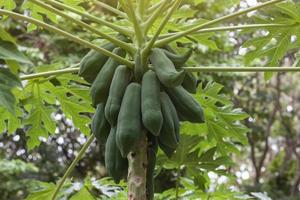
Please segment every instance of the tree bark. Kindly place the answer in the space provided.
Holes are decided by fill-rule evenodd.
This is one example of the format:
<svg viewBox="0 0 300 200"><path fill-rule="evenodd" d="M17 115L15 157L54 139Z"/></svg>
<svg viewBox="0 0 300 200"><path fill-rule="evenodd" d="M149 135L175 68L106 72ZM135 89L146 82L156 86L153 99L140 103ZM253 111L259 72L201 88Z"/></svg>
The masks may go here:
<svg viewBox="0 0 300 200"><path fill-rule="evenodd" d="M143 132L143 136L134 151L130 152L127 157L128 159L129 166L128 171L128 200L147 200L146 195L146 183L147 161L147 147L148 149L147 141L147 137L145 132Z"/></svg>

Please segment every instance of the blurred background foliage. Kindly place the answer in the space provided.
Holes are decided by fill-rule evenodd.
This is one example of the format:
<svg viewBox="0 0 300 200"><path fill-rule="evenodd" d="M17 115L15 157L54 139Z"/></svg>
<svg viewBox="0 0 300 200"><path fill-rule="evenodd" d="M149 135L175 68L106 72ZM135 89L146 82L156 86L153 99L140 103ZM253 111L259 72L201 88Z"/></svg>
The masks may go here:
<svg viewBox="0 0 300 200"><path fill-rule="evenodd" d="M202 73L198 76L203 88L213 81L223 85L221 93L227 95L234 103L235 107L242 108L250 117L244 121L250 130L247 134L249 145L235 144L240 153L226 156L216 154L215 144L210 143L204 135L198 134L204 131L201 126L183 125L182 130L183 135L181 146L173 160L168 160L163 154L159 155L155 179L156 199L174 199L179 196L183 199L250 199L299 200L300 172L300 123L299 119L300 99L299 74L287 73L276 74L270 81L265 81L262 73ZM66 168L78 153L79 149L86 142L86 136L74 128L72 121L60 111L53 115L58 125L54 134L48 138L40 138L41 142L40 146L30 151L26 147L26 127L20 127L14 134L6 132L0 135L0 199L7 200L14 200L25 199L32 200L41 198L40 192L29 194L29 192L45 189L43 194L46 199L53 190L54 184L63 174ZM61 37L45 32L25 32L25 26L13 20L8 20L2 28L9 32L17 41L21 50L37 68L21 66L24 73L39 72L69 66L80 61L87 50ZM65 186L60 194L60 199L93 199L97 196L101 199L126 199L126 185L116 186L107 176L104 165L103 146L94 143L76 167L72 175L72 179ZM212 39L213 43L200 44L195 47L196 53L189 64L200 66L240 66L244 64L245 49L242 47L243 43L253 37L254 33L243 33L236 31L215 34ZM254 1L236 1L210 0L197 6L198 12L194 14L201 18L211 19L251 5ZM85 32L61 19L60 23L67 25L68 31L87 39L96 39ZM89 8L100 16L116 21L115 16L96 6ZM292 52L285 57L282 65L289 65L299 58L297 52ZM205 161L196 166L193 159L199 159ZM256 60L255 65L262 65L263 60ZM105 1L112 5L116 5L114 0ZM243 16L242 20L246 23L248 18Z"/></svg>

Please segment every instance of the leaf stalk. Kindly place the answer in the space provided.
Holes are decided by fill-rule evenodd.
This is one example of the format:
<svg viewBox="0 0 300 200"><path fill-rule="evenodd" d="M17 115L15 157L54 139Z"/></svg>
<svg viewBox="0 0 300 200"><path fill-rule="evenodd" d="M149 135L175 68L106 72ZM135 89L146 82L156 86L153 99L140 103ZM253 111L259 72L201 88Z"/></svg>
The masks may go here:
<svg viewBox="0 0 300 200"><path fill-rule="evenodd" d="M89 42L71 34L63 30L38 20L10 11L0 9L0 15L6 15L18 20L22 20L36 25L44 28L50 31L54 32L63 36L77 43L87 47L95 50L96 51L105 55L113 58L122 64L132 67L133 63L121 57L110 52L103 48L97 46Z"/></svg>
<svg viewBox="0 0 300 200"><path fill-rule="evenodd" d="M221 22L230 19L235 18L239 16L250 12L256 10L284 1L285 0L272 0L267 2L266 2L259 5L248 8L231 14L212 20L203 24L201 24L185 31L177 32L176 34L166 38L156 41L154 45L156 47L160 47L178 39L182 37L188 36L187 35L200 30L204 28Z"/></svg>
<svg viewBox="0 0 300 200"><path fill-rule="evenodd" d="M135 48L127 43L124 42L102 32L95 28L75 18L68 15L63 12L44 3L38 0L29 0L32 2L37 5L46 9L71 21L75 24L76 24L98 35L120 47L128 51L132 54L135 50Z"/></svg>
<svg viewBox="0 0 300 200"><path fill-rule="evenodd" d="M44 1L48 3L51 5L61 9L67 10L71 12L75 13L90 20L99 24L104 25L118 32L127 36L131 36L133 33L133 31L129 29L126 29L122 27L112 23L106 21L82 11L76 9L64 4L57 1L51 0L46 0Z"/></svg>
<svg viewBox="0 0 300 200"><path fill-rule="evenodd" d="M300 67L246 67L248 66L240 67L220 67L209 66L205 67L183 67L181 68L189 72L225 72L223 73L230 72L300 72ZM47 77L55 75L60 75L68 73L76 73L79 71L79 67L73 67L75 68L68 68L60 70L51 71L39 73L32 74L28 75L24 75L19 78L22 80L27 80L40 78ZM76 64L76 66L80 65Z"/></svg>

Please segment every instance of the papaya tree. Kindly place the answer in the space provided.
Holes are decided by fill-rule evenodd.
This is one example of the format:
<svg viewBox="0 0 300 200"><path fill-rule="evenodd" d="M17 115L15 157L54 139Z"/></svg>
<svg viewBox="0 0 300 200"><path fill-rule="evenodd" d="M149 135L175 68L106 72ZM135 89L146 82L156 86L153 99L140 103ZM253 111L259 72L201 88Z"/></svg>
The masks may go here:
<svg viewBox="0 0 300 200"><path fill-rule="evenodd" d="M0 70L1 95L0 108L3 114L0 124L2 130L7 129L12 132L18 127L25 125L28 129L28 148L32 149L39 145L39 137L47 137L55 132L56 124L51 118L51 114L58 106L80 131L90 136L78 155L57 185L55 190L51 195L51 199L55 200L70 173L94 140L105 145L105 163L108 173L117 184L122 179L126 179L128 187L128 199L135 200L154 199L153 180L157 151L163 152L171 161L175 159L178 169L189 164L179 152L185 152L194 166L211 159L216 151L225 157L229 154L237 152L236 143L246 145L248 129L240 122L248 117L246 113L234 108L232 102L219 94L223 86L213 83L204 85L198 82L201 72L245 72L258 71L265 72L266 81L272 77L272 72L285 71L300 71L295 67L278 67L288 51L300 49L300 24L299 3L281 0L270 0L211 20L197 17L197 9L203 0L175 0L151 1L141 0L115 1L115 6L96 0L26 0L22 2L11 0L0 1L3 28L7 20L19 20L27 23L27 31L40 31L44 29L79 44L90 50L82 59L80 63L75 63L70 67L23 75L21 64L31 66L33 62L17 50L17 42L1 27L1 59L5 61L5 67ZM242 30L246 33L256 32L257 36L245 43L244 47L249 49L245 57L245 63L249 66L254 59L264 59L267 66L259 67L198 67L191 61L198 43L214 48L214 36L217 32ZM205 138L217 146L199 157L193 147L198 145L195 138L180 137L183 128L197 123L205 134ZM104 8L114 15L116 20L106 20L90 10L95 5ZM68 32L68 27L60 23L61 17L85 31L84 39L75 33ZM238 19L247 25L227 25L233 19ZM260 13L244 21L241 17L253 12ZM23 88L15 91L15 87ZM194 146L187 147L192 142ZM94 113L91 120L90 113ZM192 171L196 175L199 171ZM93 39L102 39L100 42Z"/></svg>

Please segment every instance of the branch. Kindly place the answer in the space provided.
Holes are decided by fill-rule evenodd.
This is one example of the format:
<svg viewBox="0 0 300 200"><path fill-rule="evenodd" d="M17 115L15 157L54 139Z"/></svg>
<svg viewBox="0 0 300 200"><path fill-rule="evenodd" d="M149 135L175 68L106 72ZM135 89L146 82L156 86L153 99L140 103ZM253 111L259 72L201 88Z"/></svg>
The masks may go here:
<svg viewBox="0 0 300 200"><path fill-rule="evenodd" d="M149 1L147 0L137 0L138 8L138 12L140 16L141 19L145 18L144 17L146 6L146 1Z"/></svg>
<svg viewBox="0 0 300 200"><path fill-rule="evenodd" d="M131 53L135 52L134 51L134 47L133 47L127 43L124 42L102 32L95 28L75 18L68 15L63 12L48 5L38 0L28 0L30 1L41 7L46 9L69 20L78 25L98 35L120 47L123 49L127 50Z"/></svg>
<svg viewBox="0 0 300 200"><path fill-rule="evenodd" d="M167 14L161 23L158 29L153 37L145 48L142 53L142 57L144 58L149 52L158 38L161 32L169 20L174 11L176 10L182 1L183 0L176 0L174 4L171 8L171 9Z"/></svg>
<svg viewBox="0 0 300 200"><path fill-rule="evenodd" d="M122 27L112 23L106 21L94 16L89 14L86 12L81 11L64 4L61 3L57 1L51 0L44 0L51 5L52 5L61 9L67 10L77 14L83 17L89 18L88 19L93 21L102 25L104 25L118 32L127 36L131 36L133 33L134 32L128 29L128 28L126 29Z"/></svg>
<svg viewBox="0 0 300 200"><path fill-rule="evenodd" d="M137 15L135 13L134 6L133 8L132 0L127 0L127 2L129 9L129 13L127 14L129 14L134 26L136 38L138 46L141 47L141 46L143 42L143 37L144 39L140 24L139 20L137 19Z"/></svg>
<svg viewBox="0 0 300 200"><path fill-rule="evenodd" d="M160 5L163 1L159 1L158 3L154 4L149 8L147 10L148 15L149 14L154 12Z"/></svg>
<svg viewBox="0 0 300 200"><path fill-rule="evenodd" d="M74 169L76 165L79 161L90 146L91 145L95 138L96 137L92 134L88 139L86 143L83 146L76 157L75 158L71 164L68 168L61 180L59 182L57 188L56 188L54 193L51 199L54 200L56 200L57 195L58 195L60 190L64 184L66 180L73 170Z"/></svg>
<svg viewBox="0 0 300 200"><path fill-rule="evenodd" d="M45 72L32 74L28 75L24 75L19 78L22 80L27 80L39 78L52 76L55 75L60 75L68 73L78 73L79 69L79 67L69 68L58 70ZM75 65L77 66L80 64Z"/></svg>
<svg viewBox="0 0 300 200"><path fill-rule="evenodd" d="M210 21L187 30L179 32L174 35L164 39L157 41L154 46L158 47L169 43L182 37L184 37L189 34L200 30L208 26L219 23L226 20L238 17L239 16L250 12L256 10L275 4L285 0L272 0L267 2L266 2L256 6L243 10L224 16Z"/></svg>
<svg viewBox="0 0 300 200"><path fill-rule="evenodd" d="M95 50L96 51L105 55L113 58L119 62L126 65L131 66L129 67L133 66L133 63L121 57L110 52L103 48L97 46L87 41L73 35L60 29L50 25L38 20L13 12L1 9L0 10L0 15L6 15L18 20L23 20L36 25L44 28L50 31L52 31L65 37L77 43L87 47Z"/></svg>
<svg viewBox="0 0 300 200"><path fill-rule="evenodd" d="M182 67L182 69L183 69L190 72L300 72L300 67Z"/></svg>
<svg viewBox="0 0 300 200"><path fill-rule="evenodd" d="M189 72L300 72L300 68L298 67L183 67L181 68ZM76 64L73 68L69 68L58 70L39 73L32 74L28 75L24 75L19 78L22 80L27 80L39 78L46 77L54 75L60 75L68 73L75 73L79 71L79 67L75 67L79 65L80 64Z"/></svg>
<svg viewBox="0 0 300 200"><path fill-rule="evenodd" d="M164 0L157 9L152 12L154 12L143 25L145 30L144 31L146 34L151 27L157 18L162 15L163 10L165 7L165 5L169 2L166 0Z"/></svg>
<svg viewBox="0 0 300 200"><path fill-rule="evenodd" d="M272 28L276 27L280 28L296 26L296 24L248 24L250 25L245 25L229 26L219 27L202 29L198 31L194 32L191 33L191 35L201 34L204 33L213 32L224 31L228 31L244 29L248 29L265 28ZM165 38L176 35L179 32L175 32L173 33L164 34L159 38Z"/></svg>
<svg viewBox="0 0 300 200"><path fill-rule="evenodd" d="M120 16L124 18L127 18L127 15L123 12L109 5L99 1L100 0L94 0L94 2L95 4L100 6L111 12Z"/></svg>

